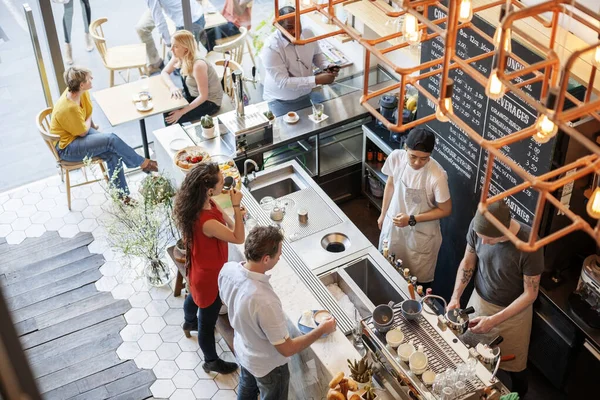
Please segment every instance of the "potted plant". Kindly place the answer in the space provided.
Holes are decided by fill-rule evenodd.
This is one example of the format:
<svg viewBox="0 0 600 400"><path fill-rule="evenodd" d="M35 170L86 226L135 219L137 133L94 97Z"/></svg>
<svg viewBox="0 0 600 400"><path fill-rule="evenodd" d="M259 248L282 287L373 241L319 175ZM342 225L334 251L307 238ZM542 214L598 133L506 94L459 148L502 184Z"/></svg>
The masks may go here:
<svg viewBox="0 0 600 400"><path fill-rule="evenodd" d="M171 182L162 175L149 175L140 184L140 198L125 203L121 199L117 191L109 187L108 191L113 200L106 209L108 216L103 222L108 234L108 240L112 248L126 256L142 258L145 262L144 274L149 285L159 287L168 284L172 277L171 271L164 257L167 248L175 242L179 235L172 221L173 200L175 190Z"/></svg>
<svg viewBox="0 0 600 400"><path fill-rule="evenodd" d="M203 137L208 139L216 137L215 136L215 131L213 119L210 115L206 115L201 118L200 122L202 127L202 135Z"/></svg>
<svg viewBox="0 0 600 400"><path fill-rule="evenodd" d="M370 384L373 373L372 363L367 359L367 354L362 359L358 361L354 360L354 361L347 360L350 371L350 377L358 383L359 389L361 389Z"/></svg>
<svg viewBox="0 0 600 400"><path fill-rule="evenodd" d="M374 387L372 385L369 385L365 386L364 391L361 396L362 399L367 400L376 400L378 397Z"/></svg>

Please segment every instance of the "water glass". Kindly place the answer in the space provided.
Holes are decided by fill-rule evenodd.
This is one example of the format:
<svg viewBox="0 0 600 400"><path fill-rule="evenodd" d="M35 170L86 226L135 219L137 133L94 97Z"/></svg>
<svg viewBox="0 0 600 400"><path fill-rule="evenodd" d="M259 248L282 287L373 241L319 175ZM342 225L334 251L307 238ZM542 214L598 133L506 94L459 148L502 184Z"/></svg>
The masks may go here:
<svg viewBox="0 0 600 400"><path fill-rule="evenodd" d="M324 105L321 103L313 103L313 116L316 121L320 121L322 118L324 110Z"/></svg>
<svg viewBox="0 0 600 400"><path fill-rule="evenodd" d="M441 395L442 391L442 390L446 385L445 375L443 374L437 374L433 383L432 388L433 392L437 395Z"/></svg>
<svg viewBox="0 0 600 400"><path fill-rule="evenodd" d="M477 359L472 357L467 360L468 371L469 375L469 379L473 379L476 375L476 373Z"/></svg>
<svg viewBox="0 0 600 400"><path fill-rule="evenodd" d="M441 400L453 400L455 396L454 390L453 387L449 386L447 386L442 389L441 398Z"/></svg>
<svg viewBox="0 0 600 400"><path fill-rule="evenodd" d="M149 92L149 77L145 75L141 75L139 79L139 91L142 92Z"/></svg>
<svg viewBox="0 0 600 400"><path fill-rule="evenodd" d="M354 341L354 346L357 348L363 348L364 346L363 342L362 341L362 328L361 319L362 319L357 309L355 309L354 312L354 328L352 332Z"/></svg>
<svg viewBox="0 0 600 400"><path fill-rule="evenodd" d="M463 395L466 391L466 385L464 381L462 381L458 380L454 385L454 388L455 396L458 396L456 397Z"/></svg>
<svg viewBox="0 0 600 400"><path fill-rule="evenodd" d="M445 373L446 381L447 386L453 386L457 379L457 375L456 371L452 369L448 369Z"/></svg>
<svg viewBox="0 0 600 400"><path fill-rule="evenodd" d="M462 363L458 365L457 366L457 381L467 381L470 377L469 366L466 364Z"/></svg>

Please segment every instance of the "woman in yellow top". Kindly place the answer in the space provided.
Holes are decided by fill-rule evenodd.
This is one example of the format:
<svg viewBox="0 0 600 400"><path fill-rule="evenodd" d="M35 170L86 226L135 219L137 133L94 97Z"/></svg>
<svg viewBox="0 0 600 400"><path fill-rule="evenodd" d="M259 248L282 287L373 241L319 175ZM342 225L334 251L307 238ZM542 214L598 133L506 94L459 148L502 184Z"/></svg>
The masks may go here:
<svg viewBox="0 0 600 400"><path fill-rule="evenodd" d="M181 109L165 114L165 121L167 125L197 120L206 115L211 115L217 112L220 108L223 96L223 91L220 80L214 68L198 54L196 41L192 33L186 30L179 30L173 35L171 40L173 57L161 72L162 79L170 89L172 98L182 98L182 92L172 81L170 75L179 64L181 68L181 78L186 100L190 103Z"/></svg>
<svg viewBox="0 0 600 400"><path fill-rule="evenodd" d="M98 132L98 127L92 122L92 106L89 91L92 87L93 78L90 70L78 67L69 67L64 74L64 78L67 88L56 103L53 109L50 126L50 133L61 136L56 148L61 159L67 161L81 161L86 157L99 157L105 161L107 165L111 182L120 192L120 196L127 200L129 192L121 161L129 168L140 167L145 172L159 171L156 161L145 159L139 155L128 145L115 134Z"/></svg>

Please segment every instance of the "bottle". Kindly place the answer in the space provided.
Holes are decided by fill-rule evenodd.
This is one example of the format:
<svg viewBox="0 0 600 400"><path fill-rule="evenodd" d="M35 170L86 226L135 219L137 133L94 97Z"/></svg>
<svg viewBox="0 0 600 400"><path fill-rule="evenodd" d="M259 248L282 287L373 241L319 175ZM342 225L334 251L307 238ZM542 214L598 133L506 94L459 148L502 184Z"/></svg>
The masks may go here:
<svg viewBox="0 0 600 400"><path fill-rule="evenodd" d="M392 266L393 264L394 266L395 254L395 253L391 253L391 255L390 255L388 260Z"/></svg>
<svg viewBox="0 0 600 400"><path fill-rule="evenodd" d="M410 283L410 272L409 268L404 268L403 272L403 276L407 283Z"/></svg>
<svg viewBox="0 0 600 400"><path fill-rule="evenodd" d="M382 253L385 258L388 259L389 248L388 247L388 240L386 239L383 240L382 249Z"/></svg>
<svg viewBox="0 0 600 400"><path fill-rule="evenodd" d="M416 276L412 276L410 279L410 283L412 283L415 288L417 285L418 280Z"/></svg>
<svg viewBox="0 0 600 400"><path fill-rule="evenodd" d="M374 156L373 155L373 151L372 149L368 149L367 156L367 161L373 161Z"/></svg>
<svg viewBox="0 0 600 400"><path fill-rule="evenodd" d="M400 273L404 272L402 270L402 261L401 259L397 259L395 263L395 267L398 272Z"/></svg>
<svg viewBox="0 0 600 400"><path fill-rule="evenodd" d="M379 162L383 162L384 153L382 151L378 151L377 154L377 161Z"/></svg>
<svg viewBox="0 0 600 400"><path fill-rule="evenodd" d="M423 290L423 286L422 285L418 285L417 288L417 294L418 292L419 296L423 296L424 294Z"/></svg>

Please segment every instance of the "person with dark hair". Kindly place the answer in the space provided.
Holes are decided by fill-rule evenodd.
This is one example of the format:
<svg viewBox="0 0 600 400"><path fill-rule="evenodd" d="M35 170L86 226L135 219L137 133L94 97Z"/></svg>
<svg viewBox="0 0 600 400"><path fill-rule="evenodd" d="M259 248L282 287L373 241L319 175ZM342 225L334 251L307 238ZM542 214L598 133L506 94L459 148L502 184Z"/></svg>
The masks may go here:
<svg viewBox="0 0 600 400"><path fill-rule="evenodd" d="M208 44L207 51L212 51L216 44L216 41L222 39L241 34L240 33L239 27L244 27L249 31L251 28L251 20L252 8L254 0L225 0L223 8L221 12L224 18L228 21L227 24L220 25L210 29L207 29Z"/></svg>
<svg viewBox="0 0 600 400"><path fill-rule="evenodd" d="M92 87L93 76L89 69L78 67L69 67L64 74L64 78L67 88L55 104L52 113L49 132L60 137L56 145L56 149L60 158L65 161L78 162L87 157L99 157L106 161L111 184L119 190L119 195L127 204L130 200L128 187L122 163L131 168L139 167L146 173L158 171L158 165L155 160L145 159L137 153L119 137L113 133L105 133L98 131L99 127L92 121L92 104L89 91Z"/></svg>
<svg viewBox="0 0 600 400"><path fill-rule="evenodd" d="M309 94L318 84L332 84L339 71L339 67L329 63L320 48L318 42L314 42L299 46L292 44L286 36L280 31L276 30L266 40L261 54L261 58L266 72L263 98L270 102L269 107L277 117L289 111L300 109L302 103L307 103L310 107ZM302 27L295 27L295 19L291 17L279 22L291 36L295 36L296 30ZM278 11L281 16L293 13L295 8L287 5ZM306 39L314 36L311 30L305 29L301 31L301 38ZM313 71L313 64L324 71L315 75Z"/></svg>
<svg viewBox="0 0 600 400"><path fill-rule="evenodd" d="M475 309L474 317L469 322L469 330L465 335L468 341L487 343L500 334L504 339L500 344L501 354L515 354L515 360L501 362L500 368L508 372L511 378L513 392L517 392L522 399L528 391L527 360L533 314L533 305L538 295L541 275L544 269L544 258L542 249L532 252L522 252L509 239L506 233L501 231L478 210L470 225L467 235L467 246L458 270L454 290L448 309L460 308L460 299L471 278L475 275L475 288L467 304ZM487 211L503 226L520 240L528 243L531 228L512 219L508 205L502 200L488 205ZM468 335L477 335L476 340L468 340Z"/></svg>
<svg viewBox="0 0 600 400"><path fill-rule="evenodd" d="M214 332L222 303L218 288L218 276L221 269L228 260L228 243L240 244L244 243L245 233L243 221L244 211L241 207L242 193L233 189L229 192L234 212L234 221L210 198L221 193L224 185L224 178L217 163L200 163L187 174L176 197L173 215L187 249L186 256L187 283L190 291L184 302L184 321L183 329L187 337L190 337L190 331L198 329L198 342L204 356L203 370L207 373L211 371L226 374L234 372L237 368L237 364L220 359L217 354Z"/></svg>
<svg viewBox="0 0 600 400"><path fill-rule="evenodd" d="M279 400L288 398L290 374L287 364L288 358L304 350L325 334L334 332L336 328L336 320L331 318L321 323L311 332L296 338L290 338L281 302L269 282L270 276L265 274L274 268L280 258L283 239L283 234L278 228L271 226L257 226L249 233L245 243L245 254L247 262L228 262L219 273L219 289L221 297L229 309L229 320L234 330L234 348L241 368L237 400L256 400L260 393L260 400Z"/></svg>
<svg viewBox="0 0 600 400"><path fill-rule="evenodd" d="M389 253L393 253L403 261L403 266L410 269L411 274L417 277L419 284L429 287L434 279L436 263L442 240L439 220L450 215L452 207L446 171L431 156L435 146L435 133L423 128L414 128L407 136L403 150L394 150L389 156L383 166L382 171L388 177L385 187L381 213L377 222L381 232L379 247L382 251L384 239L388 241Z"/></svg>

